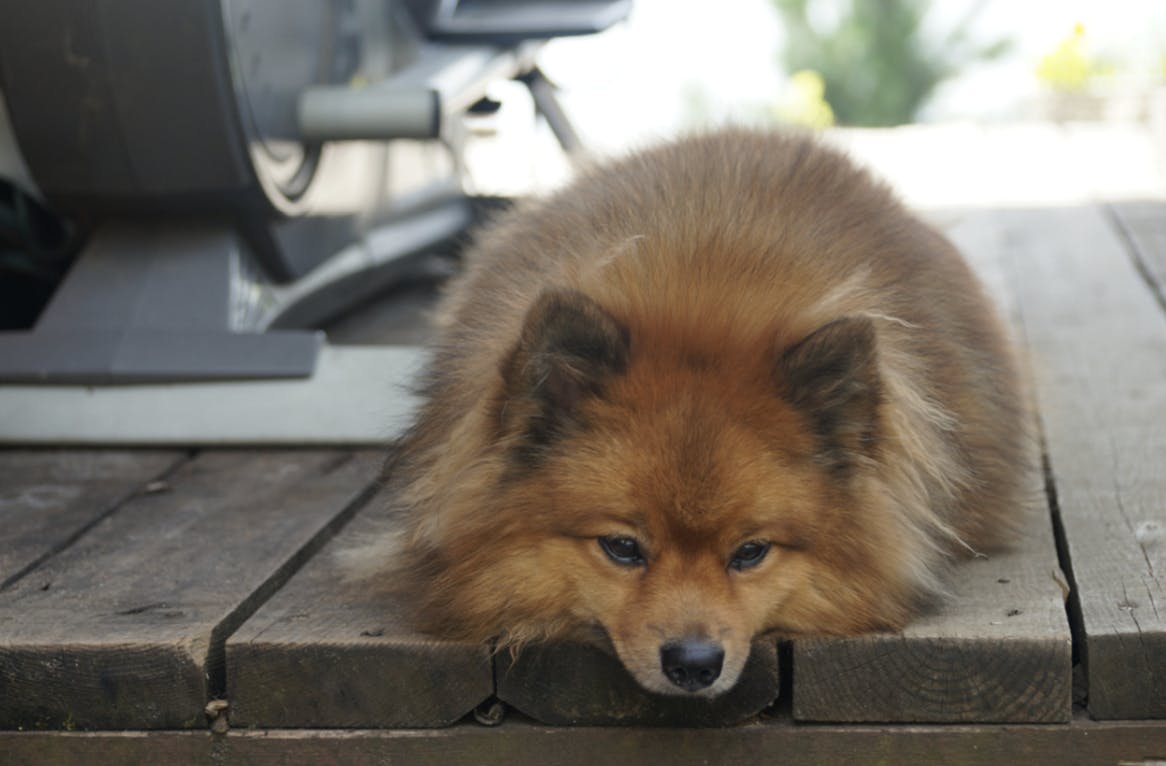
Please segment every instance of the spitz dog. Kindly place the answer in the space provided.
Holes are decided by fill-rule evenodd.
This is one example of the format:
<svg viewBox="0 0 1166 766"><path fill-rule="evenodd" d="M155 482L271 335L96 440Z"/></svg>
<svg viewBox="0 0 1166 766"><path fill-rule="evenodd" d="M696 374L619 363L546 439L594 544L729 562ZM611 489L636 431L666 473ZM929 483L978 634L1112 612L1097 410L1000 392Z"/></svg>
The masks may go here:
<svg viewBox="0 0 1166 766"><path fill-rule="evenodd" d="M424 405L389 466L401 535L380 548L381 579L409 598L420 629L439 636L515 645L552 638L605 635L628 671L650 692L715 696L734 686L758 633L837 634L901 627L942 585L945 566L956 556L998 543L1013 513L1026 461L1026 413L1013 352L982 288L951 243L906 211L883 184L808 137L730 129L649 150L587 172L548 199L521 204L479 233L439 310L436 348L423 383Z"/></svg>

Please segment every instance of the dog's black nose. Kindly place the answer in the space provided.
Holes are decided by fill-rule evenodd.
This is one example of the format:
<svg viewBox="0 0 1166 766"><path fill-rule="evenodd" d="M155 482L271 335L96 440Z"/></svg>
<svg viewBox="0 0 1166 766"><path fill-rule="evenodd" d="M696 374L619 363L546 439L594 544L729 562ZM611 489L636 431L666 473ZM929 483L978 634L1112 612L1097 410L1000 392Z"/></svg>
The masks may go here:
<svg viewBox="0 0 1166 766"><path fill-rule="evenodd" d="M690 692L694 692L712 685L720 675L724 658L723 648L718 643L695 639L690 639L663 645L660 651L662 669L667 678L676 685Z"/></svg>

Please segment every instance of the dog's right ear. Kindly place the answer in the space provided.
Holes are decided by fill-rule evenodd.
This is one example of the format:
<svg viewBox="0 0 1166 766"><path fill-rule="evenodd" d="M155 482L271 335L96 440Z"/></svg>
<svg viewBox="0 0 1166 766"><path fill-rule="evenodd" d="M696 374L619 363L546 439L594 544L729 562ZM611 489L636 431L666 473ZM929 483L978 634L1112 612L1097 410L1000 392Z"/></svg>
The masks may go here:
<svg viewBox="0 0 1166 766"><path fill-rule="evenodd" d="M525 441L536 447L546 446L560 434L566 426L576 421L580 405L586 398L600 395L607 381L627 370L630 346L629 333L623 325L591 298L576 290L553 290L542 293L527 313L518 344L503 363L502 372L506 388L502 425L505 432L522 427Z"/></svg>

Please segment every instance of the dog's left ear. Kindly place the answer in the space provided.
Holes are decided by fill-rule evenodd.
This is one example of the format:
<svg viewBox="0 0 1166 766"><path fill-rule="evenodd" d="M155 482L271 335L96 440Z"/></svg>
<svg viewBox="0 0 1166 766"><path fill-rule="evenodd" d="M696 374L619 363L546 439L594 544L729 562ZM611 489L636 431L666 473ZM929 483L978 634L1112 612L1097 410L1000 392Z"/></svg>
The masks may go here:
<svg viewBox="0 0 1166 766"><path fill-rule="evenodd" d="M607 311L583 293L572 290L545 291L527 312L520 340L503 365L502 372L506 387L505 428L521 419L525 440L533 446L544 446L560 433L565 425L573 422L583 401L599 394L609 379L626 371L630 347L628 330Z"/></svg>
<svg viewBox="0 0 1166 766"><path fill-rule="evenodd" d="M776 375L781 394L810 420L819 444L819 456L830 469L844 474L849 472L857 457L871 454L878 441L878 416L882 387L877 365L877 337L873 321L864 317L846 317L828 323L784 351L778 360Z"/></svg>

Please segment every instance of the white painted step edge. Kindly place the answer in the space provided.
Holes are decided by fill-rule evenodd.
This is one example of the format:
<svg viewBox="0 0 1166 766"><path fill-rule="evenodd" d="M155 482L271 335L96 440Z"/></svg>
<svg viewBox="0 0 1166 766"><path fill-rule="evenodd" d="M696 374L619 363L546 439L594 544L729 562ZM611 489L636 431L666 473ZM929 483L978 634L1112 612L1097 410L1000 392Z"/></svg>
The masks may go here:
<svg viewBox="0 0 1166 766"><path fill-rule="evenodd" d="M0 444L48 446L67 445L218 446L241 445L385 445L408 427L419 401L410 391L423 361L423 351L417 347L323 347L314 376L308 379L293 380L103 386L59 385L0 385Z"/></svg>

